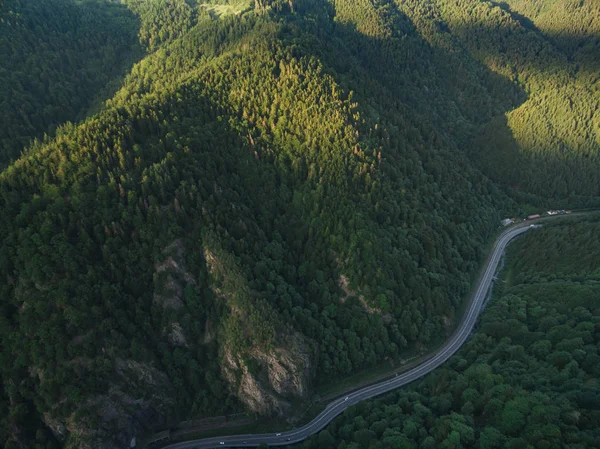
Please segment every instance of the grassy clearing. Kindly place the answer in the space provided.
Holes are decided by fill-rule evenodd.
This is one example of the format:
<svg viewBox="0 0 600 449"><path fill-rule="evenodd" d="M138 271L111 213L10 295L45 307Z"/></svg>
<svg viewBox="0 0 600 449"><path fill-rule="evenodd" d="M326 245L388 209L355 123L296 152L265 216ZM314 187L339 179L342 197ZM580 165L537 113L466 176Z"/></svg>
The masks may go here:
<svg viewBox="0 0 600 449"><path fill-rule="evenodd" d="M251 1L249 0L234 1L236 2L217 4L203 3L198 6L203 9L209 13L213 18L220 18L224 16L231 15L237 15L242 13L250 9L251 5Z"/></svg>

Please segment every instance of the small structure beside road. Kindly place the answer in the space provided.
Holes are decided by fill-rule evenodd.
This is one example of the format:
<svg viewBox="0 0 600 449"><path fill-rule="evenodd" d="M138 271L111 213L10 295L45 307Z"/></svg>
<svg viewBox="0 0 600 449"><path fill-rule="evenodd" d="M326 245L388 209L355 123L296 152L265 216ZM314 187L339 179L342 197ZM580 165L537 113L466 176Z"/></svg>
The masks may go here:
<svg viewBox="0 0 600 449"><path fill-rule="evenodd" d="M155 434L153 435L145 442L144 447L153 447L171 441L171 433L170 429Z"/></svg>

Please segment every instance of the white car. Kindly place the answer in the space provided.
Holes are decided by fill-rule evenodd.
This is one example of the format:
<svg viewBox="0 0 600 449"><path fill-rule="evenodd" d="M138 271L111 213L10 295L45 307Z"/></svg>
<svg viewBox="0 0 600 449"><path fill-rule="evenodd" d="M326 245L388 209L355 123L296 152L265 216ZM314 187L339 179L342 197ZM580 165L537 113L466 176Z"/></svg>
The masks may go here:
<svg viewBox="0 0 600 449"><path fill-rule="evenodd" d="M276 436L281 436L281 433L276 433Z"/></svg>
<svg viewBox="0 0 600 449"><path fill-rule="evenodd" d="M344 401L346 401L350 398L348 397L349 396L345 397Z"/></svg>

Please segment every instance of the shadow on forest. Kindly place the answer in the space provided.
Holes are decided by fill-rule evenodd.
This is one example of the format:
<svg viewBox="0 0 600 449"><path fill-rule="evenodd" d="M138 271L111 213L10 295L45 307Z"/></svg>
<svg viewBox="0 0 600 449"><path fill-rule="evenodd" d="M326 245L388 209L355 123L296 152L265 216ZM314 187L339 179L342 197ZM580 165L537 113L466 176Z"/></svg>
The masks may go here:
<svg viewBox="0 0 600 449"><path fill-rule="evenodd" d="M145 53L139 45L139 32L141 25L139 18L124 5L120 2L113 2L109 9L101 7L96 8L96 13L103 15L106 20L111 20L117 15L116 11L111 11L110 8L120 9L119 14L126 15L128 20L135 22L135 26L136 32L128 43L131 50L128 54L116 54L115 59L120 63L112 67L101 67L106 71L107 82L96 92L87 105L83 106L76 116L67 121L82 121L98 112L103 108L104 102L112 98L117 91L122 87L125 76L131 71L132 67L144 57ZM81 9L84 5L75 2L72 7Z"/></svg>
<svg viewBox="0 0 600 449"><path fill-rule="evenodd" d="M593 82L600 79L600 36L592 34L573 33L545 32L539 29L531 19L511 9L510 5L503 1L495 2L490 2L498 6L513 18L519 22L522 27L533 32L540 38L545 39L559 51L563 53L571 63L575 64L575 70L577 74L591 80ZM579 58L574 56L579 52Z"/></svg>
<svg viewBox="0 0 600 449"><path fill-rule="evenodd" d="M81 167L93 167L86 175L91 189L81 188L79 173L71 173L72 179L58 179L56 167L40 163L34 172L38 191L22 189L12 205L23 222L30 219L25 202L53 181L79 191L81 201L65 202L83 235L96 236L86 242L97 259L60 254L62 244L38 259L34 249L15 264L15 272L28 272L30 262L43 265L56 279L68 284L60 304L86 316L93 307L114 320L114 326L123 336L125 354L130 357L128 345L132 341L172 379L178 379L176 397L190 410L198 390L211 390L202 379L196 380L183 364L170 363L170 350L160 351L165 345L160 332L170 315L152 303L154 261L147 257L149 247L157 253L174 239L186 234L192 241L190 253L204 254L199 227L210 226L218 236L224 251L234 254L236 265L250 267L255 260L283 262L258 268L253 287L274 306L285 310L334 303L336 298L317 296L320 291L336 296L336 285L316 285L317 279L339 279L338 264L324 237L330 230L311 212L315 206L308 195L300 207L294 207L294 193L303 194L301 183L292 179L306 173L293 174L293 168L256 155L246 125L234 129L229 118L239 112L223 106L228 95L216 99L203 96L200 80L192 80L138 111L139 117L129 116L129 109L115 110L99 128L85 128L71 146L53 148L63 161L78 161ZM503 117L505 113L526 100L523 90L467 55L432 46L421 36L405 14L395 11L406 27L404 35L396 35L397 45L361 34L353 26L337 23L297 22L300 27L318 37L303 46L331 70L338 85L357 92L364 113L370 116L368 126L379 123L380 115L391 126L403 127L409 144L422 145L413 151L389 144L397 159L419 152L420 162L433 178L440 178L438 166L427 164L427 149L435 150L439 141L455 142L445 148L456 149L469 143L477 132L469 121L479 126ZM454 225L467 223L471 240L490 233L488 223L473 212L485 201L495 201L490 195L472 204L443 205L448 209L435 211ZM425 256L416 240L414 252L404 231L396 231L402 258L410 265L425 265ZM88 286L87 272L97 272L100 278L123 289L104 298L99 289L89 288L83 295L78 288ZM289 299L263 289L263 278L271 275L285 281ZM445 281L443 294L433 300L442 308L465 292ZM339 303L337 312L352 310L353 321L367 316L357 299ZM392 312L399 316L413 296L420 294L416 287L397 297ZM81 382L82 391L96 391L85 383L98 374L85 372L64 377L74 384ZM120 346L108 336L90 340L91 353L98 355L104 346ZM131 251L114 251L108 264L102 257L106 234L115 248L131 248ZM64 331L67 343L82 330L65 322L66 329L56 328L50 332ZM381 240L373 213L368 228L360 230L376 235L381 245L390 241ZM332 203L328 214L341 216L347 203ZM51 299L51 288L31 296L30 301ZM350 201L358 195L349 187L336 193ZM475 100L485 93L491 101L484 112ZM76 242L79 229L71 227L41 234L72 232ZM392 283L399 277L415 277L401 271L384 277ZM415 234L431 230L421 223L410 223ZM449 244L465 251L465 258L476 260L477 256L458 246L459 238ZM209 354L202 352L195 371L203 369ZM291 42L299 36L285 29L281 36ZM194 359L193 349L184 348L182 359ZM192 329L190 341L203 341L201 333ZM460 162L448 160L443 168L456 170ZM5 230L18 228L7 213ZM42 336L46 330L46 317L38 316ZM37 342L37 328L24 334ZM86 192L100 184L98 198ZM464 265L453 271L464 276L469 267ZM389 243L389 257L400 256ZM121 195L114 180L126 184ZM286 269L303 266L304 274ZM116 129L132 135L110 135ZM367 320L365 334L375 326ZM12 188L16 185L5 177L3 181ZM441 109L453 106L453 115ZM113 230L99 225L112 222ZM71 159L68 151L81 152ZM385 270L383 258L375 260ZM142 115L152 108L157 114ZM160 428L167 420L157 419ZM50 157L39 161L54 163ZM498 124L510 133L505 123Z"/></svg>
<svg viewBox="0 0 600 449"><path fill-rule="evenodd" d="M598 41L598 37L552 35L548 36L527 29L516 32L511 28L472 28L467 25L456 25L452 31L468 42L479 60L484 61L514 82L529 90L526 99L506 109L510 119L498 116L486 124L473 142L471 153L485 173L498 183L545 197L566 199L571 195L600 197L600 180L597 175L600 164L600 149L598 131L600 101L597 95L600 64L593 42ZM568 48L580 48L582 42L593 43L577 54Z"/></svg>
<svg viewBox="0 0 600 449"><path fill-rule="evenodd" d="M314 24L314 18L299 16L294 21L298 26L315 34L320 39L311 47L314 55L334 71L334 77L341 86L358 94L358 99L366 113L373 112L369 118L376 123L382 118L391 126L414 126L421 134L424 141L443 139L450 142L449 147L467 149L476 135L476 129L472 126L482 127L498 118L504 118L504 114L528 100L525 91L505 77L495 72L463 51L458 41L453 49L433 45L420 32L409 17L397 8L393 2L387 2L392 8L394 16L391 38L380 38L362 34L353 24L338 22ZM482 110L478 96L488 96L489 105L487 110ZM450 31L441 24L436 32L451 37ZM333 6L329 4L328 11L323 16L332 18L336 15ZM435 131L423 125L422 121L427 121L435 127ZM513 138L504 120L503 126ZM403 123L395 122L400 117ZM428 163L423 167L429 171ZM455 108L451 113L448 107ZM511 148L516 149L516 142Z"/></svg>
<svg viewBox="0 0 600 449"><path fill-rule="evenodd" d="M0 170L11 160L17 159L34 138L41 138L44 134L54 136L57 128L66 122L80 122L102 109L105 101L113 96L120 87L124 77L145 54L138 42L139 20L124 4L112 2L105 4L91 2L58 2L46 6L25 2L21 5L17 2L8 4L0 13L5 16L0 31L3 59L0 63L0 106ZM53 9L53 14L45 16L45 8ZM14 14L10 8L15 7Z"/></svg>
<svg viewBox="0 0 600 449"><path fill-rule="evenodd" d="M566 198L570 193L600 195L600 184L595 176L595 155L578 152L579 138L559 130L551 151L532 151L518 144L504 114L525 104L529 97L523 87L544 93L566 110L571 101L589 108L591 115L595 109L593 93L588 90L598 78L598 36L547 36L541 33L530 20L507 9L505 5L502 9L521 24L521 29L508 26L490 27L439 23L437 32L447 37L456 47L450 48L434 45L416 29L410 18L398 9L395 3L387 1L387 14L393 11L394 26L388 37L374 37L361 33L354 24L324 21L315 27L315 17L298 15L291 21L320 38L313 51L315 55L336 72L335 77L339 84L362 95L363 102L375 94L382 109L406 113L407 106L412 108L409 114L429 117L440 132L453 136L460 146L471 148L470 154L485 173L499 183L517 188L531 188L548 196ZM481 127L480 133L491 136L486 142L472 129L462 131L453 114L440 109L448 106L438 100L443 97L456 104L458 113ZM473 74L495 106L489 110L482 110L472 79ZM331 4L323 7L322 17L334 18L336 12ZM585 42L586 50L575 57L566 49L580 48ZM549 111L533 109L541 122ZM584 96L579 98L570 97L564 91L571 87L573 94ZM535 142L538 137L534 128L528 141ZM566 120L580 120L584 118L573 113ZM581 177L574 177L574 173L586 173ZM535 145L545 146L543 139ZM467 47L476 49L471 55ZM491 70L490 65L500 69ZM525 83L521 88L517 82Z"/></svg>

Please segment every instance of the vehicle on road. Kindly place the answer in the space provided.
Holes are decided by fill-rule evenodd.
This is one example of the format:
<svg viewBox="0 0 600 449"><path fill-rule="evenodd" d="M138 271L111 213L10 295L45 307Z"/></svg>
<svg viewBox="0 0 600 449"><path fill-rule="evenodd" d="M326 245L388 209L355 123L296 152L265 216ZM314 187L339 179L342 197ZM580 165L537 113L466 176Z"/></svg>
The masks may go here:
<svg viewBox="0 0 600 449"><path fill-rule="evenodd" d="M281 436L281 433L276 433L276 436Z"/></svg>
<svg viewBox="0 0 600 449"><path fill-rule="evenodd" d="M434 355L426 358L423 362L409 370L402 373L402 377L396 372L394 382L388 383L387 379L379 383L364 387L353 393L353 401L356 402L374 397L392 390L397 387L408 384L434 370L451 358L467 340L473 329L488 293L492 278L502 255L511 240L531 229L527 223L505 231L497 240L489 257L489 261L483 269L482 276L475 290L471 304L458 329ZM341 404L337 398L329 404L325 408L317 417L294 432L294 441L299 442L317 433L337 416L352 405L344 403L350 399L347 395ZM163 449L206 449L214 446L213 439L204 440L199 439L186 442L177 442ZM264 439L269 440L269 445L282 446L281 440L272 440L272 432L271 434L254 434L250 444L255 445ZM271 435L270 442L267 435ZM281 432L275 435L280 436Z"/></svg>

